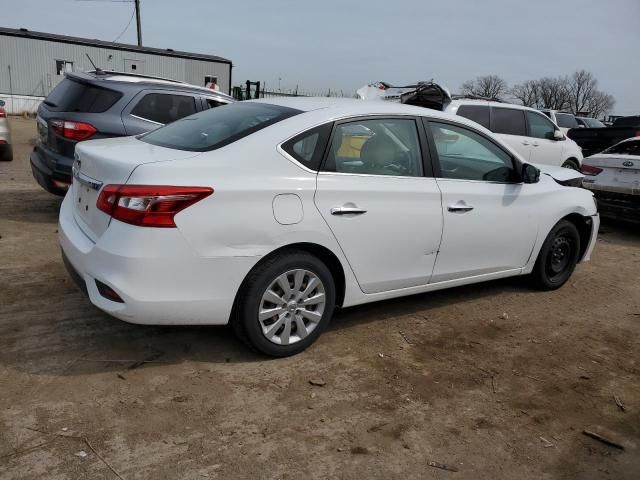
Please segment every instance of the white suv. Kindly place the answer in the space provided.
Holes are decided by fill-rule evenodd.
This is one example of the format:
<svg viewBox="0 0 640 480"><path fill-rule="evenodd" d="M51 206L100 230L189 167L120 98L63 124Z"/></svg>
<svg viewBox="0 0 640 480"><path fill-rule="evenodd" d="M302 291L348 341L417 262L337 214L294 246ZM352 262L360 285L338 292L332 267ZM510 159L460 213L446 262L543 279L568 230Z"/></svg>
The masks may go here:
<svg viewBox="0 0 640 480"><path fill-rule="evenodd" d="M501 139L515 150L528 162L560 166L576 169L580 168L583 157L579 146L572 140L566 137L559 127L546 116L534 109L518 105L499 102L458 97L454 97L443 111L456 114L472 120L497 134Z"/></svg>

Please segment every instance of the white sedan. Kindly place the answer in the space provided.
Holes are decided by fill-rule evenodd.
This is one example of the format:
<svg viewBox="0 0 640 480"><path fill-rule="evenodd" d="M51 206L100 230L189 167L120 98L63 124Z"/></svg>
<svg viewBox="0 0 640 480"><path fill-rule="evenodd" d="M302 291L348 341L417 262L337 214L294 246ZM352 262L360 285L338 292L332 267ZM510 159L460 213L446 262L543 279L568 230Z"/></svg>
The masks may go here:
<svg viewBox="0 0 640 480"><path fill-rule="evenodd" d="M62 203L59 232L64 259L70 272L98 308L128 322L146 324L232 324L239 336L259 351L272 356L287 356L304 350L325 330L336 306L344 307L505 277L527 274L540 289L556 289L566 282L578 262L590 259L600 221L591 192L573 186L582 179L579 173L558 167L542 167L548 174L527 163L489 131L464 118L427 109L392 103L320 98L291 98L241 102L202 112L138 137L88 141L78 145L73 185Z"/></svg>
<svg viewBox="0 0 640 480"><path fill-rule="evenodd" d="M600 153L586 158L581 169L586 176L583 181L584 187L593 191L604 217L610 217L640 223L640 137L633 137L618 143Z"/></svg>

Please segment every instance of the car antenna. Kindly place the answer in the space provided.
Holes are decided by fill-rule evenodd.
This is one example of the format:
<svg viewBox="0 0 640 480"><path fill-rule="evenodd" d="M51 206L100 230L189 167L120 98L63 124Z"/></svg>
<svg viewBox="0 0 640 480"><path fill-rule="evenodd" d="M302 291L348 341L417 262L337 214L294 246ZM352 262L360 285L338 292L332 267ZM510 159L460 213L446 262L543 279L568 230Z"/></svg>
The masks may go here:
<svg viewBox="0 0 640 480"><path fill-rule="evenodd" d="M98 67L95 64L92 60L88 53L85 53L85 54L94 68L96 74L103 74L104 72Z"/></svg>

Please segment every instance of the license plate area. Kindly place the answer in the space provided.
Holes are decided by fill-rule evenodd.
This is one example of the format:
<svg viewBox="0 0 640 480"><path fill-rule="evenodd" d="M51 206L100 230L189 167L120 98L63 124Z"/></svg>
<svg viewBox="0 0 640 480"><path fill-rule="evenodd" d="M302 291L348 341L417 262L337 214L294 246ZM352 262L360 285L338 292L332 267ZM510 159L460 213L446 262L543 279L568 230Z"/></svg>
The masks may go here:
<svg viewBox="0 0 640 480"><path fill-rule="evenodd" d="M96 191L89 187L79 182L74 182L74 201L76 210L80 216L87 224L91 224L91 214L92 204L95 204Z"/></svg>

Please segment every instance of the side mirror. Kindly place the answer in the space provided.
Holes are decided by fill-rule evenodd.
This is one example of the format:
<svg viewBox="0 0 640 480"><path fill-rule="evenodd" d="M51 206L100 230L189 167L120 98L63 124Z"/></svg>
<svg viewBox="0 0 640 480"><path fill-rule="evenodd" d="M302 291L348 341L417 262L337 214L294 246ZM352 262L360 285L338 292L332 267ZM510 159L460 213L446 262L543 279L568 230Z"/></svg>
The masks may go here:
<svg viewBox="0 0 640 480"><path fill-rule="evenodd" d="M554 130L553 139L557 141L562 140L566 139L565 138L564 134L559 130Z"/></svg>
<svg viewBox="0 0 640 480"><path fill-rule="evenodd" d="M0 107L4 107L6 103L5 102L5 101L0 99Z"/></svg>
<svg viewBox="0 0 640 480"><path fill-rule="evenodd" d="M538 183L540 176L540 170L530 164L523 164L521 175L523 183L528 184Z"/></svg>

